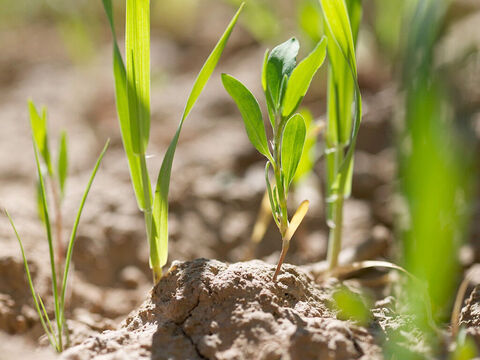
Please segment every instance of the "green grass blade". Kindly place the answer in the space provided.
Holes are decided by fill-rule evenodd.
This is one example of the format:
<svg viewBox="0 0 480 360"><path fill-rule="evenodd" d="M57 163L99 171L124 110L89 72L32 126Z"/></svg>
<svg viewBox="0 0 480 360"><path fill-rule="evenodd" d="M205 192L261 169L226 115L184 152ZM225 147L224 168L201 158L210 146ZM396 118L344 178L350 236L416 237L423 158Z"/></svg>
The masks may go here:
<svg viewBox="0 0 480 360"><path fill-rule="evenodd" d="M116 102L117 112L119 120L123 144L127 157L130 174L138 205L143 212L146 208L145 199L152 197L151 188L147 187L148 194L144 194L144 190L141 176L142 172L140 159L133 151L130 132L130 125L128 104L127 91L127 84L126 71L117 42L113 18L113 12L111 0L102 0L112 33L113 41L113 63L115 86ZM147 183L150 183L149 178Z"/></svg>
<svg viewBox="0 0 480 360"><path fill-rule="evenodd" d="M66 132L62 132L61 135L58 155L57 168L58 180L62 199L64 197L65 189L65 185L68 173L68 153L67 140L67 136Z"/></svg>
<svg viewBox="0 0 480 360"><path fill-rule="evenodd" d="M48 142L47 117L45 108L43 108L41 117L34 104L33 101L29 100L28 103L30 118L31 127L35 143L47 167L49 174L52 175L53 173L53 169L51 164L49 147Z"/></svg>
<svg viewBox="0 0 480 360"><path fill-rule="evenodd" d="M292 72L296 64L296 59L299 49L299 43L297 39L292 38L275 47L270 53L267 60L266 69L266 79L267 93L269 93L274 103L275 109L279 108L281 101L281 86L285 76L288 78Z"/></svg>
<svg viewBox="0 0 480 360"><path fill-rule="evenodd" d="M253 145L260 153L264 155L273 163L273 158L270 152L267 141L263 119L259 104L253 94L239 81L233 77L227 74L222 74L222 81L225 88L235 102L242 116L248 137Z"/></svg>
<svg viewBox="0 0 480 360"><path fill-rule="evenodd" d="M293 179L301 157L305 141L306 133L306 126L303 117L299 114L294 114L287 122L283 131L281 151L281 158L282 170L285 178L284 183L285 189L287 193L290 184Z"/></svg>
<svg viewBox="0 0 480 360"><path fill-rule="evenodd" d="M48 316L45 306L41 297L39 293L37 293L37 297L39 302L45 318L55 343L55 348L59 349L58 348L58 344L55 337L55 332L53 328L52 324ZM57 336L61 336L60 332ZM48 333L47 336L49 335Z"/></svg>
<svg viewBox="0 0 480 360"><path fill-rule="evenodd" d="M325 23L333 35L335 40L350 66L355 79L357 76L357 71L355 57L355 51L352 30L346 4L344 0L320 0L324 16Z"/></svg>
<svg viewBox="0 0 480 360"><path fill-rule="evenodd" d="M301 62L298 65L293 71L289 79L283 103L282 115L286 117L290 116L298 107L301 101L305 95L315 74L323 63L326 56L326 44L327 42L325 36L316 46L312 52Z"/></svg>
<svg viewBox="0 0 480 360"><path fill-rule="evenodd" d="M33 143L34 152L41 192L42 203L45 220L45 225L47 236L49 251L50 262L51 266L52 284L55 306L55 314L57 325L58 332L61 333L62 329L60 315L60 307L58 294L57 279L57 275L55 262L55 258L53 246L53 242L52 233L48 209L47 199L45 187L42 174L41 167L38 154L38 150L34 138ZM62 340L60 336L58 344L59 349L63 349Z"/></svg>
<svg viewBox="0 0 480 360"><path fill-rule="evenodd" d="M82 197L80 204L74 223L68 246L66 255L64 272L62 282L61 295L61 299L60 303L61 305L62 315L64 312L65 298L68 275L71 261L72 257L74 244L81 216L87 197L98 169L108 147L110 139L109 141L108 139L97 160Z"/></svg>
<svg viewBox="0 0 480 360"><path fill-rule="evenodd" d="M36 309L42 326L48 338L51 345L56 349L58 348L56 343L52 339L53 331L51 335L44 320L44 319L37 297L34 287L32 279L24 249L23 244L17 230L15 225L8 211L4 209L6 215L11 225L17 239L20 248L26 274L28 283L34 303Z"/></svg>
<svg viewBox="0 0 480 360"><path fill-rule="evenodd" d="M157 239L158 262L150 265L162 267L166 263L168 255L168 196L171 172L175 151L183 124L200 94L214 70L218 62L233 29L243 8L244 4L243 2L239 9L230 22L225 31L206 61L199 73L189 96L178 128L170 144L164 157L157 181L154 200L153 213L153 227L152 231Z"/></svg>
<svg viewBox="0 0 480 360"><path fill-rule="evenodd" d="M132 148L135 153L140 155L144 154L148 144L150 127L150 0L127 0L126 19L126 38L125 43L126 49L127 93L129 113Z"/></svg>

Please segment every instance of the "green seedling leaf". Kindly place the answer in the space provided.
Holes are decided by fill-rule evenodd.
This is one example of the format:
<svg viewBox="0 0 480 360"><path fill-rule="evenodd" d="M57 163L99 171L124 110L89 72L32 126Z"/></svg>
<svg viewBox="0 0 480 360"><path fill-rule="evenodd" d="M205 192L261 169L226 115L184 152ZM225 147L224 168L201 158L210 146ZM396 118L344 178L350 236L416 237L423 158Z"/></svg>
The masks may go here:
<svg viewBox="0 0 480 360"><path fill-rule="evenodd" d="M5 213L11 225L17 239L20 248L28 283L29 287L34 303L37 312L42 326L44 330L51 345L58 351L58 344L56 343L54 333L49 331L43 314L38 300L36 291L35 291L28 264L24 249L23 244L17 230L12 218L7 210L5 209ZM49 321L47 316L47 320Z"/></svg>
<svg viewBox="0 0 480 360"><path fill-rule="evenodd" d="M267 189L268 198L270 203L272 216L277 226L281 226L277 217L279 212L278 209L278 204L276 200L276 193L272 191L272 189L269 177L269 168L271 164L268 160L265 167L265 177Z"/></svg>
<svg viewBox="0 0 480 360"><path fill-rule="evenodd" d="M59 185L62 199L64 197L65 189L65 185L68 173L68 159L67 138L67 134L64 132L62 132L61 135L58 156L57 169Z"/></svg>
<svg viewBox="0 0 480 360"><path fill-rule="evenodd" d="M308 200L304 200L299 206L297 209L290 222L286 233L284 238L288 241L290 241L301 223L307 212L309 207L309 202Z"/></svg>
<svg viewBox="0 0 480 360"><path fill-rule="evenodd" d="M305 142L306 132L306 126L303 117L299 114L294 114L287 122L283 134L281 150L281 156L282 170L285 178L284 182L285 188L288 191L289 186L294 176L300 160Z"/></svg>
<svg viewBox="0 0 480 360"><path fill-rule="evenodd" d="M292 38L275 47L270 53L267 60L265 77L268 96L270 96L273 102L275 109L278 109L281 103L281 85L285 76L288 78L295 67L296 63L296 58L299 48L299 43L297 39Z"/></svg>
<svg viewBox="0 0 480 360"><path fill-rule="evenodd" d="M282 115L286 117L290 116L298 107L301 101L305 95L315 74L323 63L326 56L326 39L324 36L321 41L316 46L312 52L301 62L294 69L290 77L283 102L283 106Z"/></svg>
<svg viewBox="0 0 480 360"><path fill-rule="evenodd" d="M333 293L334 308L337 312L337 318L344 320L348 320L362 326L367 326L372 317L367 299L365 299L359 294L352 291L343 285Z"/></svg>
<svg viewBox="0 0 480 360"><path fill-rule="evenodd" d="M57 274L56 269L54 252L53 245L53 240L50 220L48 208L47 199L44 181L40 163L39 158L38 149L34 137L32 136L33 147L34 149L35 161L37 169L38 179L40 186L43 211L45 221L44 222L46 230L48 244L49 250L49 255L51 268L52 282L52 286L54 298L55 308L55 316L57 324L57 330L60 335L62 332L62 324L60 318L60 307L58 294L57 279ZM62 339L59 335L58 342L58 346L61 350L63 348Z"/></svg>
<svg viewBox="0 0 480 360"><path fill-rule="evenodd" d="M324 20L329 29L332 34L335 41L339 47L350 66L354 77L357 78L357 71L355 57L355 51L352 30L348 14L346 5L344 0L320 0L324 16Z"/></svg>
<svg viewBox="0 0 480 360"><path fill-rule="evenodd" d="M142 181L142 175L140 157L136 155L133 150L130 132L130 126L129 111L127 93L127 80L126 71L117 42L113 19L113 12L111 0L102 0L107 17L109 21L113 39L113 64L115 85L116 105L124 148L127 156L128 164L132 182L138 205L142 211L146 211L146 200L152 197L150 186L144 189ZM146 179L146 183L150 183L150 179Z"/></svg>
<svg viewBox="0 0 480 360"><path fill-rule="evenodd" d="M222 74L222 81L225 88L230 95L235 101L243 119L248 137L253 145L260 153L264 155L272 162L274 161L269 150L262 115L259 104L253 94L239 81L233 77L227 74Z"/></svg>
<svg viewBox="0 0 480 360"><path fill-rule="evenodd" d="M82 197L77 213L72 230L71 236L68 244L63 277L62 282L60 304L62 311L62 319L64 313L65 297L69 270L73 252L73 248L82 212L89 192L101 162L104 156L109 144L110 140L107 141L97 160Z"/></svg>
<svg viewBox="0 0 480 360"><path fill-rule="evenodd" d="M178 141L183 124L214 70L218 62L233 29L243 8L244 4L243 2L239 9L230 22L225 31L206 61L199 73L188 98L179 126L168 148L163 160L161 168L158 175L154 199L152 233L156 239L151 253L150 262L151 267L161 267L166 264L168 255L168 196L172 165L175 152Z"/></svg>
<svg viewBox="0 0 480 360"><path fill-rule="evenodd" d="M29 100L28 103L30 118L32 132L34 141L47 167L49 174L52 175L53 173L53 169L51 164L49 147L48 142L47 117L45 108L42 109L42 115L40 116L33 102L34 101Z"/></svg>
<svg viewBox="0 0 480 360"><path fill-rule="evenodd" d="M139 155L144 154L148 144L150 127L150 0L127 0L126 23L126 38L125 42L126 50L127 90L128 105L130 122L131 141L133 152Z"/></svg>
<svg viewBox="0 0 480 360"><path fill-rule="evenodd" d="M41 221L45 224L45 216L43 208L42 193L42 192L39 180L38 182L37 180L36 187L37 212L39 217Z"/></svg>

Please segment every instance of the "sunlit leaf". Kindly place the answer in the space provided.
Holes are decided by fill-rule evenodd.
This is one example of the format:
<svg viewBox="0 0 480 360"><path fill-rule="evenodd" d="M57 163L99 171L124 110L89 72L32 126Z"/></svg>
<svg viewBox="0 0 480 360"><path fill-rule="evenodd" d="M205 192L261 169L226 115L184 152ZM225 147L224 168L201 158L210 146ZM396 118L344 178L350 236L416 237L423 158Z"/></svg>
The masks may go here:
<svg viewBox="0 0 480 360"><path fill-rule="evenodd" d="M305 142L306 132L306 126L303 117L299 114L294 114L287 122L283 133L281 151L281 158L282 170L285 177L285 186L287 191L294 176L300 160Z"/></svg>
<svg viewBox="0 0 480 360"><path fill-rule="evenodd" d="M312 52L301 62L295 68L291 74L283 101L283 106L282 115L288 117L297 109L301 101L305 95L310 85L314 75L323 63L326 55L326 44L327 42L325 36L316 46Z"/></svg>
<svg viewBox="0 0 480 360"><path fill-rule="evenodd" d="M255 148L273 162L273 159L269 150L265 131L263 119L259 104L252 93L239 81L233 77L227 74L222 74L222 81L225 88L236 103L242 116L248 137Z"/></svg>
<svg viewBox="0 0 480 360"><path fill-rule="evenodd" d="M63 198L65 191L65 185L68 173L68 157L67 138L67 134L64 132L61 133L60 141L57 166L58 180L62 198Z"/></svg>
<svg viewBox="0 0 480 360"><path fill-rule="evenodd" d="M167 262L168 252L168 196L171 172L175 151L183 124L215 68L225 47L229 37L237 21L244 4L242 4L227 27L224 33L209 56L199 73L189 96L178 128L169 146L165 155L158 175L153 208L153 227L152 232L156 238L156 248L157 254L151 254L151 266L157 266L162 267Z"/></svg>
<svg viewBox="0 0 480 360"><path fill-rule="evenodd" d="M144 191L141 174L142 175L140 159L133 151L130 132L130 127L128 103L127 92L127 83L126 72L124 64L117 42L113 20L113 13L111 0L102 0L112 33L113 41L113 65L115 85L116 106L118 115L123 143L127 159L133 186L139 208L142 210L146 209L145 199L152 198L150 186L145 189L148 193L144 195ZM148 178L146 183L151 183Z"/></svg>
<svg viewBox="0 0 480 360"><path fill-rule="evenodd" d="M148 144L150 127L150 0L127 0L126 23L126 37L125 41L126 51L126 62L127 92L132 150L137 154L142 155L146 150Z"/></svg>
<svg viewBox="0 0 480 360"><path fill-rule="evenodd" d="M288 78L292 72L296 64L296 58L299 48L298 39L292 38L277 46L270 52L267 60L265 77L266 79L267 93L269 93L276 109L280 106L281 98L281 86L285 76Z"/></svg>
<svg viewBox="0 0 480 360"><path fill-rule="evenodd" d="M42 115L39 114L33 102L34 101L29 100L28 102L30 118L32 132L34 140L39 152L43 159L47 167L49 174L52 175L53 173L53 169L51 163L51 159L48 141L47 119L46 112L45 108L42 109Z"/></svg>

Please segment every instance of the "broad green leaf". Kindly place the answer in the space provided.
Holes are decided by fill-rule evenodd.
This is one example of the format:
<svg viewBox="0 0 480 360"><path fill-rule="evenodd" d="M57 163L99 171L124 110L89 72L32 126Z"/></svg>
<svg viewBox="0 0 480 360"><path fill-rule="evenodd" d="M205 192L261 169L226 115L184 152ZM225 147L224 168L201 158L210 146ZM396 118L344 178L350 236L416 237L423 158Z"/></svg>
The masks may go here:
<svg viewBox="0 0 480 360"><path fill-rule="evenodd" d="M126 38L125 42L126 50L127 89L128 105L130 120L131 142L133 151L139 155L144 155L148 144L150 127L150 0L127 0L126 23Z"/></svg>
<svg viewBox="0 0 480 360"><path fill-rule="evenodd" d="M58 178L61 195L62 199L64 197L65 189L65 185L68 173L68 155L67 140L67 136L66 132L62 132L61 135L59 149L57 167Z"/></svg>
<svg viewBox="0 0 480 360"><path fill-rule="evenodd" d="M305 95L315 74L323 63L326 55L326 39L324 36L321 41L316 46L312 52L301 62L294 69L290 77L283 102L283 106L282 115L286 117L290 116L297 108Z"/></svg>
<svg viewBox="0 0 480 360"><path fill-rule="evenodd" d="M146 203L145 199L151 198L151 188L147 187L145 195L141 175L142 175L140 159L133 151L130 132L129 110L128 106L127 89L127 82L125 66L117 43L113 19L113 13L111 0L103 0L103 4L109 21L113 39L113 64L115 85L116 105L120 126L122 139L128 162L129 169L138 205L142 211L146 211ZM148 178L146 183L151 183Z"/></svg>
<svg viewBox="0 0 480 360"><path fill-rule="evenodd" d="M239 81L233 77L227 74L222 74L222 81L225 88L236 103L242 116L248 137L255 148L273 162L273 158L269 150L262 115L259 104L252 93Z"/></svg>
<svg viewBox="0 0 480 360"><path fill-rule="evenodd" d="M68 245L66 254L64 272L62 280L61 294L60 303L62 311L65 304L65 297L68 277L69 269L73 253L74 242L75 242L77 231L86 200L92 185L94 179L100 166L102 160L106 152L109 145L110 140L108 139L105 144L96 162L83 194L75 219L71 234Z"/></svg>
<svg viewBox="0 0 480 360"><path fill-rule="evenodd" d="M287 122L283 132L281 152L281 157L282 169L285 179L285 188L288 192L288 188L294 176L300 160L305 142L306 132L306 126L303 117L299 114L294 114Z"/></svg>
<svg viewBox="0 0 480 360"><path fill-rule="evenodd" d="M304 148L302 154L298 167L293 180L294 183L298 183L312 172L317 156L317 137L323 127L319 124L315 123L311 112L306 109L301 109L300 113L304 119L306 125L307 131Z"/></svg>
<svg viewBox="0 0 480 360"><path fill-rule="evenodd" d="M44 107L42 110L42 115L39 114L33 102L34 101L29 100L28 102L30 118L32 132L34 140L39 152L43 159L48 169L49 175L53 175L53 169L51 163L48 139L47 121L46 110Z"/></svg>
<svg viewBox="0 0 480 360"><path fill-rule="evenodd" d="M297 39L292 38L275 47L270 53L267 60L265 77L266 79L267 92L271 98L276 109L279 108L281 101L281 85L285 76L288 78L292 72L296 64L296 58L299 48L299 43Z"/></svg>
<svg viewBox="0 0 480 360"><path fill-rule="evenodd" d="M233 29L243 8L244 4L243 2L239 9L230 22L224 33L207 59L199 73L189 96L178 128L165 154L157 180L153 209L153 217L152 232L156 239L156 254L151 254L150 258L152 267L161 267L166 264L168 255L168 196L172 165L175 152L178 141L183 124L215 68L218 62Z"/></svg>

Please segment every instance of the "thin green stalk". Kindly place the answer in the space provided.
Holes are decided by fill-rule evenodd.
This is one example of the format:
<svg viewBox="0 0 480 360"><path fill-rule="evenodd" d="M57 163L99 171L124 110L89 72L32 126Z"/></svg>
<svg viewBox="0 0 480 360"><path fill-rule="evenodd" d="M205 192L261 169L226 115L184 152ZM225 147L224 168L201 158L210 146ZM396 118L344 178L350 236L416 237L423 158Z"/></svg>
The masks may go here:
<svg viewBox="0 0 480 360"><path fill-rule="evenodd" d="M37 294L34 288L32 279L27 260L25 254L24 247L15 225L8 211L4 209L6 215L9 220L18 242L20 248L26 274L29 287L31 292L35 307L39 316L40 321L43 328L51 345L58 351L58 346L54 336L54 333L50 334L44 319L39 303L37 299Z"/></svg>
<svg viewBox="0 0 480 360"><path fill-rule="evenodd" d="M343 207L344 199L341 191L338 195L332 205L331 203L333 214L333 223L330 228L328 246L327 260L328 264L328 269L331 270L337 267L338 263L338 258L341 248L342 237L343 217Z"/></svg>
<svg viewBox="0 0 480 360"><path fill-rule="evenodd" d="M55 316L57 325L58 335L58 347L59 351L63 351L63 346L61 332L62 334L62 327L60 307L58 292L57 281L57 276L55 262L55 257L53 247L53 243L52 234L49 216L48 211L46 192L40 165L37 147L35 143L35 139L33 139L33 144L35 159L39 180L42 198L42 205L44 213L46 230L49 249L49 254L51 267L52 279L52 284L55 307Z"/></svg>
<svg viewBox="0 0 480 360"><path fill-rule="evenodd" d="M97 160L94 168L88 182L80 203L74 223L72 230L71 236L68 244L67 253L63 277L61 295L61 318L57 319L57 324L60 322L65 323L64 311L66 290L69 270L72 257L74 244L82 212L89 192L94 179L104 155L108 147L110 139L109 141L108 139L105 145ZM61 334L62 327L59 327L59 334ZM57 295L56 297L56 303L57 301Z"/></svg>

